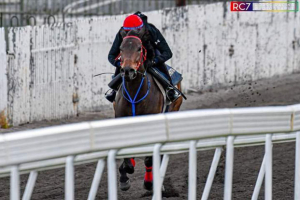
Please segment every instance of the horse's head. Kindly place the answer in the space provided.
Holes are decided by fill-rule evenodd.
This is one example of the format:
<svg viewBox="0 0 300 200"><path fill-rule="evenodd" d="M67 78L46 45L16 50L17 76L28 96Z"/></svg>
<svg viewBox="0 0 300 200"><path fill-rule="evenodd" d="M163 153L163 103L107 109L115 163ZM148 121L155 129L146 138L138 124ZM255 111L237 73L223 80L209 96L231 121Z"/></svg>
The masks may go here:
<svg viewBox="0 0 300 200"><path fill-rule="evenodd" d="M121 75L126 78L124 79L127 81L133 80L137 77L137 73L139 72L143 72L144 70L143 64L146 58L146 50L143 46L142 42L138 34L134 34L134 32L130 31L124 38L123 36L123 41L120 47L121 67Z"/></svg>

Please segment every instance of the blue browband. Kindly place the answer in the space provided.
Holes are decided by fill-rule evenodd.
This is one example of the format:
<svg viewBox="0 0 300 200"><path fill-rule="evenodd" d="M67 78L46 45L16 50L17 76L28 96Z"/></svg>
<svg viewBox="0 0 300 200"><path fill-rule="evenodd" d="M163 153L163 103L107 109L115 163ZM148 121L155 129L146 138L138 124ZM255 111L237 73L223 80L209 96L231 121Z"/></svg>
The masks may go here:
<svg viewBox="0 0 300 200"><path fill-rule="evenodd" d="M123 27L124 30L133 30L140 29L145 25L143 24L137 27Z"/></svg>

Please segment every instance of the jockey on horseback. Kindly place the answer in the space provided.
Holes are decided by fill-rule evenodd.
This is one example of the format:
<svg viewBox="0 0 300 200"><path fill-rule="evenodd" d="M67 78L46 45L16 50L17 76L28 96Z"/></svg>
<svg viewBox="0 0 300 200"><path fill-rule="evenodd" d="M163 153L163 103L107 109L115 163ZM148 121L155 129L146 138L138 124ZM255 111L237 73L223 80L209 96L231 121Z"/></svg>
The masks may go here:
<svg viewBox="0 0 300 200"><path fill-rule="evenodd" d="M171 103L175 101L180 97L180 94L174 89L175 87L172 82L172 80L170 76L166 66L164 63L172 57L172 53L165 39L159 30L153 25L147 22L147 16L146 16L139 12L134 14L127 17L124 22L123 26L117 34L112 46L109 52L108 59L111 64L116 67L114 78L120 73L120 60L115 58L120 54L120 46L123 40L121 32L128 32L132 30L140 31L142 29L150 35L149 40L151 47L155 49L154 58L153 60L146 62L148 63L147 67L154 67L158 69L163 73L168 80L170 84L162 84L167 94L166 95ZM115 100L116 95L116 91L112 89L112 92L106 95L106 99L112 102ZM147 51L150 52L151 50L146 47Z"/></svg>

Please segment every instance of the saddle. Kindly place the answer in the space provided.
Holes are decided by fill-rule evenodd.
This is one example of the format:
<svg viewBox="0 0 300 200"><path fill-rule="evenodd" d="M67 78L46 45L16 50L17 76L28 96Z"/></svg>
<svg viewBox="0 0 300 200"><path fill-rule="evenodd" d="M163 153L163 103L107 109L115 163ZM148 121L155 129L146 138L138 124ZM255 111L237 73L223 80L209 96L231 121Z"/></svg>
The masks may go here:
<svg viewBox="0 0 300 200"><path fill-rule="evenodd" d="M173 85L177 85L179 82L183 80L182 74L181 74L173 68L167 65L166 66L168 71L171 77ZM116 91L118 91L119 87L122 83L121 74L118 74L117 76L112 79L112 80L108 85L110 88ZM155 67L152 71L151 69L149 70L148 68L148 72L154 76L154 78L158 74L162 77L167 80L168 78L166 74L162 73L159 69ZM160 82L162 82L159 78L155 78Z"/></svg>
<svg viewBox="0 0 300 200"><path fill-rule="evenodd" d="M162 72L156 67L152 67L147 69L147 72L152 75L154 80L164 97L164 104L162 110L162 112L167 112L168 108L168 107L171 103L167 97L167 92L164 88L172 87L186 99L185 95L175 87L179 82L183 80L182 74L181 74L173 68L167 65L166 66L166 67L173 83L174 87L172 85L169 81L168 75ZM118 74L108 85L109 87L115 91L118 91L122 82L121 74Z"/></svg>

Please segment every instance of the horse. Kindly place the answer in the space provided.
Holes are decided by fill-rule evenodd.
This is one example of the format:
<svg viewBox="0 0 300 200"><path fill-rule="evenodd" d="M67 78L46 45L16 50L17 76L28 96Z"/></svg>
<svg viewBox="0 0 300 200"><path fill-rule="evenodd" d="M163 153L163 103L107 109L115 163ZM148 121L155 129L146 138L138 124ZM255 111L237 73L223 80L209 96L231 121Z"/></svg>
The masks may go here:
<svg viewBox="0 0 300 200"><path fill-rule="evenodd" d="M122 84L118 91L113 105L115 113L115 118L119 118L123 117L145 115L162 113L162 109L164 104L164 96L155 81L152 75L148 73L146 69L154 55L148 52L147 56L147 51L143 44L146 42L141 40L142 36L133 31L131 31L123 35L123 40L120 47L120 55L117 57L121 59L121 68ZM124 191L128 190L131 185L127 174L134 174L135 161L134 158L126 158L119 168L120 176L120 189ZM144 189L151 191L153 182L152 173L152 157L146 157L144 161L146 170L144 178ZM181 96L169 106L168 112L172 112L179 111L183 99ZM181 81L175 86L181 91Z"/></svg>

